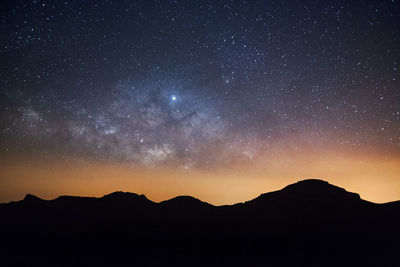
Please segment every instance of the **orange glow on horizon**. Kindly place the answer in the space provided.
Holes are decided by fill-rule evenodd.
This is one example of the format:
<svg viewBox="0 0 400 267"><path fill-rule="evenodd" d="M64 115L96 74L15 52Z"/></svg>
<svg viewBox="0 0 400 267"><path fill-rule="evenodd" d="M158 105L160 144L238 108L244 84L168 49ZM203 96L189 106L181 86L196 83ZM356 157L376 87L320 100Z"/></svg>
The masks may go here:
<svg viewBox="0 0 400 267"><path fill-rule="evenodd" d="M395 157L388 159L369 156L343 154L337 153L325 157L312 155L287 158L283 155L268 159L260 160L252 165L239 168L225 168L212 171L208 171L175 169L170 167L144 168L125 166L114 166L110 163L102 162L73 161L21 160L1 159L0 164L0 202L20 200L28 193L34 194L45 199L51 199L61 195L94 196L101 196L116 191L126 191L146 195L149 199L158 202L180 195L190 195L215 205L231 204L246 201L256 197L260 194L280 189L289 184L303 179L316 178L324 180L353 192L359 193L362 198L373 202L380 203L392 201L400 199L400 157Z"/></svg>

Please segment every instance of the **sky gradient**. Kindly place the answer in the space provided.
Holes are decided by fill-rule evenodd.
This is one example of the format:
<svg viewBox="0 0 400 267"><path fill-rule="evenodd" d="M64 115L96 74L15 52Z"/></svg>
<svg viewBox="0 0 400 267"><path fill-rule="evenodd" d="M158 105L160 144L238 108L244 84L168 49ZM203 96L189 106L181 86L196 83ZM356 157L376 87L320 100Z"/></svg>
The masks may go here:
<svg viewBox="0 0 400 267"><path fill-rule="evenodd" d="M6 1L1 7L0 72L0 202L15 200L30 192L49 199L61 194L82 195L100 195L119 190L143 193L158 201L181 194L192 195L215 204L235 203L305 178L319 178L357 192L367 200L382 202L400 199L400 13L400 1L384 1L71 1Z"/></svg>

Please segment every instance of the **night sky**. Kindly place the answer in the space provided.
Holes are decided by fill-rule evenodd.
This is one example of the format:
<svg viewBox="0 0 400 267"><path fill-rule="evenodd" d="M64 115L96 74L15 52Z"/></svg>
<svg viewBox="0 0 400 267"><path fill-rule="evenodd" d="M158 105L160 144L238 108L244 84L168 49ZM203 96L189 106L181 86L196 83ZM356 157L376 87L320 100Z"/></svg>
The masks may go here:
<svg viewBox="0 0 400 267"><path fill-rule="evenodd" d="M165 1L67 1L6 1L1 4L0 73L0 155L3 172L0 176L0 201L15 200L27 193L37 193L45 197L64 193L91 195L107 193L116 189L148 194L151 199L160 199L180 193L195 195L214 203L237 201L301 179L317 177L358 191L364 198L379 201L400 199L400 43L400 1ZM74 169L74 173L66 173L65 169Z"/></svg>

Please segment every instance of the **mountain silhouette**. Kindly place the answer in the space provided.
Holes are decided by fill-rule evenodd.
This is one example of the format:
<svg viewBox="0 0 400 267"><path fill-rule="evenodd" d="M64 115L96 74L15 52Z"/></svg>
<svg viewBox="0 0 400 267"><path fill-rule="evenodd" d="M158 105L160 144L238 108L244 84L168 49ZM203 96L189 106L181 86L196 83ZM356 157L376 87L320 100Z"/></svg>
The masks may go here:
<svg viewBox="0 0 400 267"><path fill-rule="evenodd" d="M291 203L298 205L304 202L315 205L319 202L332 202L336 204L344 202L349 203L349 202L358 203L363 202L358 194L346 191L345 189L332 185L325 181L313 179L309 179L292 184L287 186L281 190L260 195L259 197L245 203L251 205L259 205L263 203L266 204L272 201L277 201L283 203Z"/></svg>
<svg viewBox="0 0 400 267"><path fill-rule="evenodd" d="M325 218L334 219L344 218L345 215L354 215L364 211L366 208L374 206L374 204L361 199L359 195L355 193L349 192L342 188L330 184L321 180L311 179L298 182L287 186L281 190L263 194L258 197L243 204L246 211L256 213L263 216L269 216L273 219L280 219L284 217L301 217L308 220L317 220Z"/></svg>
<svg viewBox="0 0 400 267"><path fill-rule="evenodd" d="M38 197L31 194L27 194L23 200L21 200L25 203L37 204L44 201L44 200Z"/></svg>
<svg viewBox="0 0 400 267"><path fill-rule="evenodd" d="M400 229L400 201L383 204L376 204L361 199L359 195L321 180L311 179L291 184L280 190L263 194L254 199L233 205L215 206L190 196L180 196L158 203L151 201L143 195L124 192L115 192L99 198L87 197L61 196L52 200L44 200L29 194L21 201L0 204L0 232L2 239L0 251L2 266L173 266L400 266Z"/></svg>
<svg viewBox="0 0 400 267"><path fill-rule="evenodd" d="M172 199L161 202L160 204L166 206L171 206L180 207L184 209L188 208L188 207L192 208L208 206L212 206L212 205L205 202L200 201L200 200L195 198L191 196L177 196L179 197L172 198Z"/></svg>

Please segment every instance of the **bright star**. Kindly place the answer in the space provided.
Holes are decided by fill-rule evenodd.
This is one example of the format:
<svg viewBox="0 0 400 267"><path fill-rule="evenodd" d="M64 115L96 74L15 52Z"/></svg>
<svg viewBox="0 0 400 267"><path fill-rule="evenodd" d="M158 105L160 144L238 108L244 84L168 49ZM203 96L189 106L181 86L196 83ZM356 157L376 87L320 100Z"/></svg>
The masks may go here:
<svg viewBox="0 0 400 267"><path fill-rule="evenodd" d="M177 99L178 98L174 95L171 96L172 101L176 101Z"/></svg>

